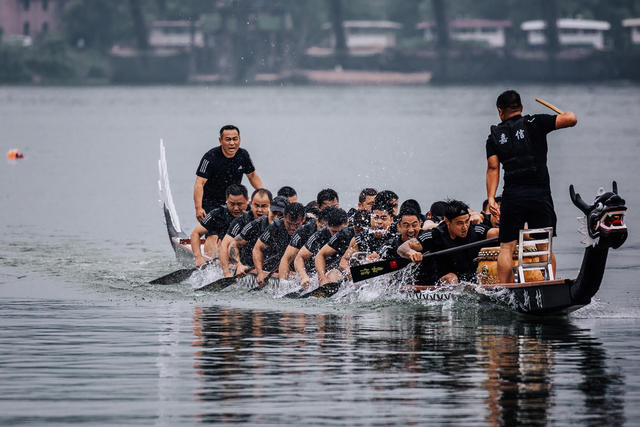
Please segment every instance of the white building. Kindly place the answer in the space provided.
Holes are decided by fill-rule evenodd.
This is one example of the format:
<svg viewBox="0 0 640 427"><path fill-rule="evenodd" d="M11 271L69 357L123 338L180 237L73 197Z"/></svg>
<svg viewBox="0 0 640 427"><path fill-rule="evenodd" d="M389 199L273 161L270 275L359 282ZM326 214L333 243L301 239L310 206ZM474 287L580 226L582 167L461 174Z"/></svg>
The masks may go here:
<svg viewBox="0 0 640 427"><path fill-rule="evenodd" d="M484 43L491 47L498 48L504 47L506 42L506 37L505 33L506 29L511 26L510 21L502 20L472 19L460 19L449 22L449 28L450 36L452 40ZM436 28L434 22L422 22L417 25L417 29L422 30L424 39L428 41L433 41L436 37Z"/></svg>
<svg viewBox="0 0 640 427"><path fill-rule="evenodd" d="M189 21L154 21L151 25L149 33L149 42L150 46L158 48L187 48L191 46L191 41L192 23ZM195 47L204 47L204 36L199 21L193 24L193 43Z"/></svg>
<svg viewBox="0 0 640 427"><path fill-rule="evenodd" d="M350 50L383 50L387 48L395 47L397 43L397 32L403 27L399 23L388 21L344 21L343 24L347 48ZM332 47L335 46L335 35L330 31L330 42ZM331 25L327 23L322 27L326 30L331 30Z"/></svg>
<svg viewBox="0 0 640 427"><path fill-rule="evenodd" d="M630 19L626 19L622 21L622 26L630 28L631 32L631 40L633 44L640 44L640 18L634 18Z"/></svg>
<svg viewBox="0 0 640 427"><path fill-rule="evenodd" d="M597 49L603 49L605 46L605 31L610 30L610 23L603 21L588 20L578 19L559 19L557 23L559 44L564 46L577 45L590 45ZM531 45L542 45L546 44L546 22L542 20L532 20L521 23L521 29L527 33L527 42Z"/></svg>

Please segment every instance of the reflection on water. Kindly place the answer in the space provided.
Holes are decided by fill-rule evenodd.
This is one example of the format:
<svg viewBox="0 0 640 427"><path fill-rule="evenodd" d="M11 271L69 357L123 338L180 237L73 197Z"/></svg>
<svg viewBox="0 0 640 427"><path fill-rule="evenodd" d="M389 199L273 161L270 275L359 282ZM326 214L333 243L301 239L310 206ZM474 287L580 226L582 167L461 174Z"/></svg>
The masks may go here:
<svg viewBox="0 0 640 427"><path fill-rule="evenodd" d="M591 424L616 425L624 422L624 375L607 371L608 358L601 344L584 330L561 318L534 322L495 312L489 317L479 312L449 313L441 307L404 307L400 310L387 308L379 314L307 314L196 307L194 311L194 368L201 382L195 397L201 401L214 402L200 417L203 421L238 423L266 423L310 419L322 424L345 420L366 424L423 423L427 414L432 422L478 422L491 425L539 424L588 420Z"/></svg>

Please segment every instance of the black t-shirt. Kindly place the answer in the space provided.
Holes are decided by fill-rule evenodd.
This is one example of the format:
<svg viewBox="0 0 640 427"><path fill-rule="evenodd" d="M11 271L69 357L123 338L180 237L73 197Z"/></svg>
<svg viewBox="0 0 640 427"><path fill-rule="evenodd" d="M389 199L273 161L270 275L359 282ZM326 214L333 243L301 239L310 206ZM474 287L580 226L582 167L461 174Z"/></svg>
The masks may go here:
<svg viewBox="0 0 640 427"><path fill-rule="evenodd" d="M311 219L297 229L294 233L289 244L291 246L297 249L301 249L312 235L317 231L317 226L315 220Z"/></svg>
<svg viewBox="0 0 640 427"><path fill-rule="evenodd" d="M398 258L397 250L399 246L403 243L400 233L394 233L390 235L390 236L386 238L380 250L379 255L384 259Z"/></svg>
<svg viewBox="0 0 640 427"><path fill-rule="evenodd" d="M251 221L244 226L237 237L247 242L246 244L240 247L239 252L241 262L245 265L254 266L252 252L254 246L261 234L269 227L268 216L263 216Z"/></svg>
<svg viewBox="0 0 640 427"><path fill-rule="evenodd" d="M239 148L234 157L230 158L225 157L220 146L218 146L205 153L201 160L196 173L197 176L208 179L204 186L203 202L203 206L215 206L225 202L225 193L228 186L232 184L241 184L243 174L249 174L255 171L255 169L248 152L245 149Z"/></svg>
<svg viewBox="0 0 640 427"><path fill-rule="evenodd" d="M327 244L333 249L341 256L345 253L349 246L351 240L354 236L354 232L353 227L345 227L337 233L333 235Z"/></svg>
<svg viewBox="0 0 640 427"><path fill-rule="evenodd" d="M462 238L451 239L446 223L443 223L438 226L430 230L421 230L417 238L423 248L423 253L432 252L457 247L466 244L486 239L489 228L481 224L471 225L466 237ZM475 264L474 260L478 255L480 248L471 248L446 255L436 256L436 262L438 278L450 273L455 273L462 280L469 280L473 279L475 272Z"/></svg>
<svg viewBox="0 0 640 427"><path fill-rule="evenodd" d="M253 221L254 219L253 213L249 210L244 212L241 216L234 219L227 230L226 234L231 236L231 237L235 238L249 222Z"/></svg>
<svg viewBox="0 0 640 427"><path fill-rule="evenodd" d="M263 232L259 239L266 245L266 249L263 254L263 260L267 262L264 268L266 270L271 270L278 264L290 242L291 238L286 229L283 219L278 218L273 221L271 225Z"/></svg>
<svg viewBox="0 0 640 427"><path fill-rule="evenodd" d="M503 197L535 197L550 194L550 183L547 165L547 154L548 148L546 135L555 129L556 115L537 114L536 115L516 116L510 118L491 128L491 132L486 141L486 152L487 158L497 155L504 168L504 182ZM511 173L511 170L518 170L523 173ZM525 170L528 166L533 169L529 171ZM510 166L505 166L505 161L510 163ZM532 160L524 160L530 156Z"/></svg>
<svg viewBox="0 0 640 427"><path fill-rule="evenodd" d="M421 285L434 285L438 279L435 263L433 259L427 258L420 263L420 265L412 270L406 269L400 270L397 274L401 277L403 281L410 281L413 283ZM392 259L398 257L397 250L404 241L403 241L400 233L395 233L386 240L382 247L380 254L383 259Z"/></svg>
<svg viewBox="0 0 640 427"><path fill-rule="evenodd" d="M360 252L365 252L370 253L377 252L379 255L384 244L389 237L389 234L387 233L383 236L379 238L374 236L376 234L372 231L366 230L355 236L355 241L357 245Z"/></svg>
<svg viewBox="0 0 640 427"><path fill-rule="evenodd" d="M235 218L231 214L226 206L222 206L209 211L200 223L208 231L207 235L217 235L221 239L223 238L231 223Z"/></svg>
<svg viewBox="0 0 640 427"><path fill-rule="evenodd" d="M305 268L308 272L315 271L315 263L314 258L323 246L328 243L332 237L331 233L327 227L324 227L312 234L304 245L305 248L311 252L312 256L305 264ZM333 268L338 265L341 255L339 254L335 254L325 259L327 269Z"/></svg>

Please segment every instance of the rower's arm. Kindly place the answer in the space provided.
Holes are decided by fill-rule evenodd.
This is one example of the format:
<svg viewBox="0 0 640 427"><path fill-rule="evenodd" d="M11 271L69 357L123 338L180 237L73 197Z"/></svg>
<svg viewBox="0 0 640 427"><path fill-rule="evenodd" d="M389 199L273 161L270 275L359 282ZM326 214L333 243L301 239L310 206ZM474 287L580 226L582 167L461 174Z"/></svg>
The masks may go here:
<svg viewBox="0 0 640 427"><path fill-rule="evenodd" d="M492 214L499 215L499 208L495 200L495 197L499 183L500 171L500 165L499 160L497 155L491 155L487 160L486 185L487 193L488 205Z"/></svg>
<svg viewBox="0 0 640 427"><path fill-rule="evenodd" d="M301 282L308 283L310 279L306 270L305 266L305 262L309 260L313 255L307 248L303 246L303 248L299 250L295 258L294 263L294 267L300 278Z"/></svg>
<svg viewBox="0 0 640 427"><path fill-rule="evenodd" d="M220 263L223 273L224 277L230 277L231 273L229 267L230 258L229 253L231 243L234 239L228 234L226 234L223 239L220 245L219 255L219 259Z"/></svg>
<svg viewBox="0 0 640 427"><path fill-rule="evenodd" d="M280 262L279 269L278 268L279 274L279 278L284 279L288 279L290 271L290 266L294 261L295 258L299 251L298 249L290 245L286 249L284 254Z"/></svg>
<svg viewBox="0 0 640 427"><path fill-rule="evenodd" d="M195 263L196 267L203 265L206 261L202 255L201 251L200 238L203 235L207 233L207 229L199 223L191 233L190 237L190 241L193 254L195 258Z"/></svg>
<svg viewBox="0 0 640 427"><path fill-rule="evenodd" d="M570 127L572 127L576 125L578 121L577 116L572 112L565 112L556 116L555 127L556 129L560 129Z"/></svg>
<svg viewBox="0 0 640 427"><path fill-rule="evenodd" d="M251 173L246 175L250 183L254 189L259 189L264 188L263 185L262 181L260 177L255 170Z"/></svg>
<svg viewBox="0 0 640 427"><path fill-rule="evenodd" d="M204 191L204 186L208 180L205 178L197 176L194 186L194 195L193 195L197 221L202 221L202 220L206 214L202 206L202 202Z"/></svg>
<svg viewBox="0 0 640 427"><path fill-rule="evenodd" d="M326 280L326 258L334 255L338 252L327 244L325 244L318 253L315 258L315 264L319 283L323 284Z"/></svg>
<svg viewBox="0 0 640 427"><path fill-rule="evenodd" d="M252 255L257 275L264 274L263 267L263 252L267 246L262 240L258 239L252 251Z"/></svg>
<svg viewBox="0 0 640 427"><path fill-rule="evenodd" d="M399 256L403 258L407 258L414 262L419 262L422 260L422 256L423 246L416 238L412 238L403 243L398 247L397 252Z"/></svg>
<svg viewBox="0 0 640 427"><path fill-rule="evenodd" d="M348 271L350 266L350 260L354 253L360 251L354 236L351 240L349 246L343 255L341 259L339 264L340 268L344 271Z"/></svg>

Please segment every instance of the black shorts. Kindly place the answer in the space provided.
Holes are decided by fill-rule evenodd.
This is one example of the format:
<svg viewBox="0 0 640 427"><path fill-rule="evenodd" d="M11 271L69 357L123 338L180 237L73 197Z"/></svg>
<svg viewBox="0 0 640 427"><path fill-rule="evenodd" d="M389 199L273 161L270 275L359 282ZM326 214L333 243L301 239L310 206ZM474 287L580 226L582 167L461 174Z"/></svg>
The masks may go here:
<svg viewBox="0 0 640 427"><path fill-rule="evenodd" d="M556 236L556 226L557 220L551 196L547 196L542 198L503 198L500 208L499 242L504 243L510 242L519 239L519 231L524 228L525 221L530 229L548 227L553 227L553 236Z"/></svg>

